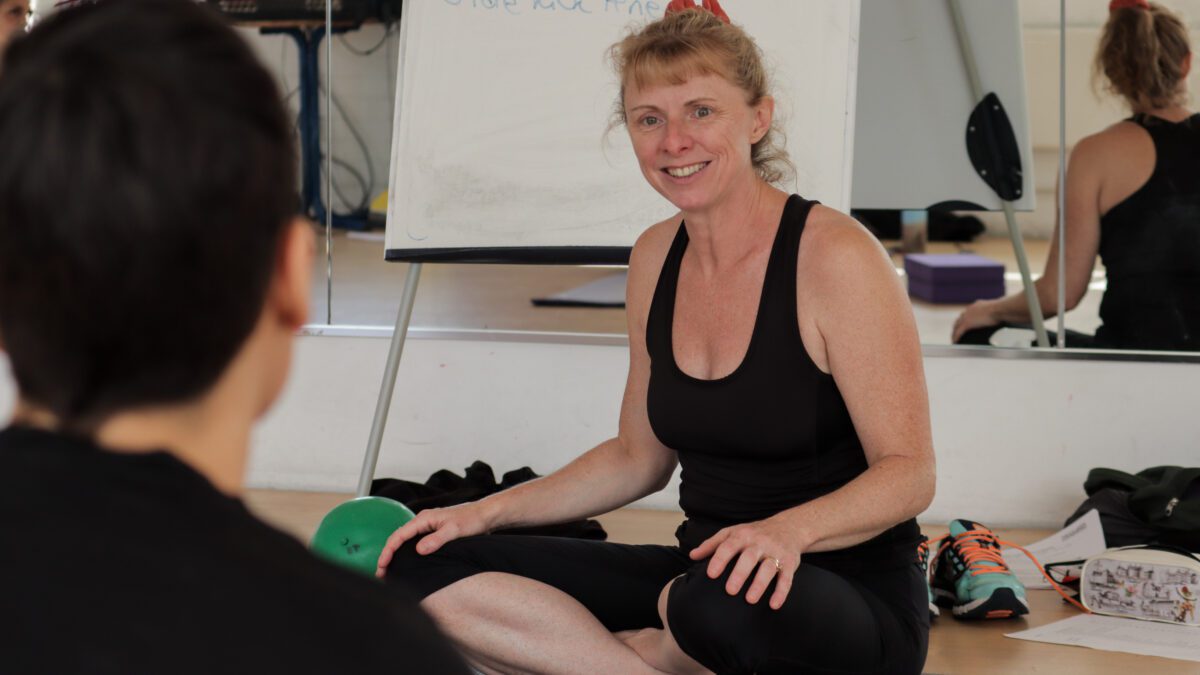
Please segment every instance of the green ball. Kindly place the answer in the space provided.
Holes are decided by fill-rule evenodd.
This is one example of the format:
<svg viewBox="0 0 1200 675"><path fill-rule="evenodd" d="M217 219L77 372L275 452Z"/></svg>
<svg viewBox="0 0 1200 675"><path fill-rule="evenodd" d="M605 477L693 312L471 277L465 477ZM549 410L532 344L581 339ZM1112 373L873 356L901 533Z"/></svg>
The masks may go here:
<svg viewBox="0 0 1200 675"><path fill-rule="evenodd" d="M311 549L319 556L339 565L371 577L375 575L378 559L389 536L398 528L414 518L414 513L398 501L381 497L361 497L338 505L323 518L311 542Z"/></svg>

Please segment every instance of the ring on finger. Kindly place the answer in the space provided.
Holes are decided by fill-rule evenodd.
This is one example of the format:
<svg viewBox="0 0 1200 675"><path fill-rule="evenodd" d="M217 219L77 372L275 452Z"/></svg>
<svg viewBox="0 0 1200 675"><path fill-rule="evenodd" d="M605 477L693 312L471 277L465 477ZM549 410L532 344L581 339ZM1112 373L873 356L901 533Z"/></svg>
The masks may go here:
<svg viewBox="0 0 1200 675"><path fill-rule="evenodd" d="M767 556L765 560L773 562L775 567L776 571L781 571L782 567L781 561L775 557Z"/></svg>

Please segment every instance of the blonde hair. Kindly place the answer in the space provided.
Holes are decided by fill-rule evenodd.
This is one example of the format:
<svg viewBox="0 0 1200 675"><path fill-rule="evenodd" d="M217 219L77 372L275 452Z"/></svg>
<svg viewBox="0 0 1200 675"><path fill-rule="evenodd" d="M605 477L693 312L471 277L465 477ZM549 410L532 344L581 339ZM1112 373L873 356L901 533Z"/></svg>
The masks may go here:
<svg viewBox="0 0 1200 675"><path fill-rule="evenodd" d="M761 52L751 37L739 27L725 22L703 9L692 8L672 13L630 34L610 48L609 55L621 84L611 127L625 124L624 99L627 86L631 84L638 88L664 84L681 85L693 76L716 75L723 77L744 91L749 105L754 106L770 95L768 77L762 62ZM794 175L794 168L781 144L776 141L784 136L774 121L766 134L751 147L751 161L758 175L769 183L780 183Z"/></svg>
<svg viewBox="0 0 1200 675"><path fill-rule="evenodd" d="M1184 61L1191 52L1187 28L1178 15L1157 3L1150 3L1149 9L1135 7L1118 9L1111 12L1104 28L1094 61L1094 77L1102 75L1107 81L1107 90L1124 98L1134 110L1157 109L1184 102Z"/></svg>

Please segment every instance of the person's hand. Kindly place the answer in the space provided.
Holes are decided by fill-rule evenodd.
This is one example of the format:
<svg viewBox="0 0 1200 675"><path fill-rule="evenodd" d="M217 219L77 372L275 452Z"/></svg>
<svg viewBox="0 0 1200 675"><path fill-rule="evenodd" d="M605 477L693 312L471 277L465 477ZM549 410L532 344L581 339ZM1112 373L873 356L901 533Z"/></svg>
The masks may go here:
<svg viewBox="0 0 1200 675"><path fill-rule="evenodd" d="M954 324L952 334L952 343L957 343L964 334L970 330L998 325L1000 322L994 314L994 301L980 300L971 304L959 315Z"/></svg>
<svg viewBox="0 0 1200 675"><path fill-rule="evenodd" d="M423 509L415 518L396 530L388 539L382 551L377 564L376 576L383 578L396 550L409 540L420 535L425 535L416 545L417 552L422 555L433 553L446 543L455 539L488 532L488 525L478 501L444 508Z"/></svg>
<svg viewBox="0 0 1200 675"><path fill-rule="evenodd" d="M689 556L696 561L711 556L706 573L712 579L720 578L730 561L736 561L727 581L726 590L730 595L737 595L753 573L754 578L746 593L747 603L756 604L762 597L772 580L776 578L776 586L768 604L773 610L782 607L792 586L794 574L800 564L802 552L798 543L799 537L783 518L776 516L765 520L724 528L692 550Z"/></svg>

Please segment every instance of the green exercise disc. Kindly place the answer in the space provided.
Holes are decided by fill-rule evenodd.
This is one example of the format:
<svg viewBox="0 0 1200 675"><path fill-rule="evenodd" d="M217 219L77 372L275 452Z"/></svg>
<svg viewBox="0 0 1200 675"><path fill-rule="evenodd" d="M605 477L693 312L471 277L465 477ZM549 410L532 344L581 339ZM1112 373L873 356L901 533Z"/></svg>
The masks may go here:
<svg viewBox="0 0 1200 675"><path fill-rule="evenodd" d="M337 564L369 576L375 576L377 561L388 538L394 531L414 517L414 513L398 501L380 497L361 497L342 503L330 511L322 520L311 542L311 549L319 556Z"/></svg>

